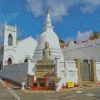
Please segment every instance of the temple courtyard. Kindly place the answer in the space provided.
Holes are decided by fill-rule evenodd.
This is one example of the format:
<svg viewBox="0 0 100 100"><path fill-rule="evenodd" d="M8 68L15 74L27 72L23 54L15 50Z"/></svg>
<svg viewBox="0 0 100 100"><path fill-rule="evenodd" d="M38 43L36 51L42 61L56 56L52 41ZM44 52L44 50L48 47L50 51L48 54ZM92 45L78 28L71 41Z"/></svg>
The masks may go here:
<svg viewBox="0 0 100 100"><path fill-rule="evenodd" d="M15 93L20 97L20 100L100 100L100 87L92 87L94 88L90 87L92 88L88 87L83 87L85 88L79 88L69 89L63 90L59 92L51 92L53 91L49 92L51 91L47 92L42 92L44 91L40 92L40 91L38 92L34 91L36 92L28 91L22 91L18 89L16 91L14 88ZM8 91L8 90L0 84L0 100L18 100L9 92Z"/></svg>

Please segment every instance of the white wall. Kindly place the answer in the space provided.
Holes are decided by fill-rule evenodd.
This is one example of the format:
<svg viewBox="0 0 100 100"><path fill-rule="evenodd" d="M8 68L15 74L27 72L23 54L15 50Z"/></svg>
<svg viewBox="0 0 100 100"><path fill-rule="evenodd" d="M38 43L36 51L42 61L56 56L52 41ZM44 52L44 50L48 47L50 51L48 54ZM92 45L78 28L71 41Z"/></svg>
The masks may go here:
<svg viewBox="0 0 100 100"><path fill-rule="evenodd" d="M35 63L30 61L29 59L28 63L12 64L13 65L5 65L0 74L1 74L1 76L5 78L18 83L21 84L22 81L27 78L27 75L34 75L35 73Z"/></svg>
<svg viewBox="0 0 100 100"><path fill-rule="evenodd" d="M36 63L34 62L30 62L32 61L28 60L28 74L31 75L35 75L36 69Z"/></svg>
<svg viewBox="0 0 100 100"><path fill-rule="evenodd" d="M1 75L2 77L15 82L20 83L24 80L22 79L27 77L28 67L28 63L22 63L20 64L7 65L6 64L2 70Z"/></svg>
<svg viewBox="0 0 100 100"><path fill-rule="evenodd" d="M74 61L65 61L65 62L62 60L63 61L59 60L57 62L57 77L61 77L61 79L59 83L61 86L61 84L65 86L66 86L66 83L69 82L75 82L73 83L78 84L78 77L77 73L76 62Z"/></svg>
<svg viewBox="0 0 100 100"><path fill-rule="evenodd" d="M65 85L66 83L65 68L65 64L64 60L59 59L57 60L56 61L56 67L57 77L60 77L61 79L59 83L58 83L61 89L62 85Z"/></svg>
<svg viewBox="0 0 100 100"><path fill-rule="evenodd" d="M66 61L66 82L73 82L77 84L78 82L77 70L76 66L76 62L74 61Z"/></svg>
<svg viewBox="0 0 100 100"><path fill-rule="evenodd" d="M10 59L11 57L13 64L19 63L23 63L26 58L29 57L29 59L33 59L34 52L36 47L37 43L32 37L28 37L30 38L27 38L19 42L18 42L16 47L11 47L11 46L6 48L4 51L4 59L3 57L4 60L3 61L4 65L7 65L7 61L9 57Z"/></svg>
<svg viewBox="0 0 100 100"><path fill-rule="evenodd" d="M100 82L100 62L96 62L96 71L97 81Z"/></svg>
<svg viewBox="0 0 100 100"><path fill-rule="evenodd" d="M100 39L92 41L89 41L85 43L76 44L71 46L66 47L68 48L62 49L64 54L65 60L72 60L77 58L84 59L89 59L87 60L95 59L96 61L100 61Z"/></svg>

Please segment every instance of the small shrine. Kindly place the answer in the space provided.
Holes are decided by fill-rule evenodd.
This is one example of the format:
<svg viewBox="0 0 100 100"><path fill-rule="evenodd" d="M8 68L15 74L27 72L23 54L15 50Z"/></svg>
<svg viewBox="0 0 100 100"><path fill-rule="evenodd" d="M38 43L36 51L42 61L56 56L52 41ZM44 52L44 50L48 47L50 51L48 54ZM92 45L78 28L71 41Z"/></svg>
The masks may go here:
<svg viewBox="0 0 100 100"><path fill-rule="evenodd" d="M47 42L45 42L45 46L42 53L43 57L42 59L37 61L36 68L36 75L35 73L36 80L34 82L34 88L45 89L54 89L56 84L54 84L58 81L59 81L60 78L57 78L55 64L55 62L53 58L52 60L51 51L49 47L49 43Z"/></svg>

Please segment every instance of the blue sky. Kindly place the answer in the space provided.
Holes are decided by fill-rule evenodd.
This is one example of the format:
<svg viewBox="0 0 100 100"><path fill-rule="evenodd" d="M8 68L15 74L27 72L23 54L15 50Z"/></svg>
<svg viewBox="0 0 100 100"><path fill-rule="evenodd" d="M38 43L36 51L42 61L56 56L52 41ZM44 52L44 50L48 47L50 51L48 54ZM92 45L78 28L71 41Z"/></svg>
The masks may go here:
<svg viewBox="0 0 100 100"><path fill-rule="evenodd" d="M95 31L100 31L100 0L0 0L0 30L2 30L2 27L5 22L6 22L11 25L17 25L18 31L18 38L25 38L29 36L36 38L42 33L44 29L44 25L46 17L46 14L48 6L50 7L52 16L52 20L54 28L55 33L56 32L60 39L68 40L75 39L78 37L83 38L87 37L88 35L89 34ZM0 35L0 43L1 41L1 36L3 35ZM78 32L80 35L77 36Z"/></svg>

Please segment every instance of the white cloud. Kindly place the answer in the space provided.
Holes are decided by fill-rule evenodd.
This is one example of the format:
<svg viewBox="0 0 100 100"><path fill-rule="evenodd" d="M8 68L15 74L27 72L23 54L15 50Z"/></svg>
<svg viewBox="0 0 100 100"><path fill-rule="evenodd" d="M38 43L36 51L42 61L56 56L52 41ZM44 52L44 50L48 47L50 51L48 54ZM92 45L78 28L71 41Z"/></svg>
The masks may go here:
<svg viewBox="0 0 100 100"><path fill-rule="evenodd" d="M52 11L52 15L53 19L58 20L62 19L63 17L69 15L69 9L74 6L78 3L79 3L80 0L48 0L48 2L47 2L50 7Z"/></svg>
<svg viewBox="0 0 100 100"><path fill-rule="evenodd" d="M27 9L29 12L33 12L31 13L36 16L40 16L43 15L46 10L46 7L49 6L50 6L52 13L53 20L54 19L59 20L63 18L63 17L68 15L69 14L69 10L70 8L76 6L74 5L82 4L82 6L80 8L83 13L91 13L97 9L100 5L100 0L27 0Z"/></svg>
<svg viewBox="0 0 100 100"><path fill-rule="evenodd" d="M88 40L90 35L91 33L92 35L92 31L80 32L80 30L77 34L77 40L81 41L79 40L83 41L84 40Z"/></svg>
<svg viewBox="0 0 100 100"><path fill-rule="evenodd" d="M91 13L95 11L95 10L99 8L97 7L100 7L100 0L85 0L83 1L84 7L81 7L81 10L85 13Z"/></svg>
<svg viewBox="0 0 100 100"><path fill-rule="evenodd" d="M59 20L63 18L61 17L68 15L68 12L66 10L68 9L65 8L63 4L59 4L59 6L55 7L52 13L53 20L54 19Z"/></svg>
<svg viewBox="0 0 100 100"><path fill-rule="evenodd" d="M43 4L42 0L27 0L27 9L28 11L33 13L35 16L39 16L43 14L44 13L43 10Z"/></svg>

